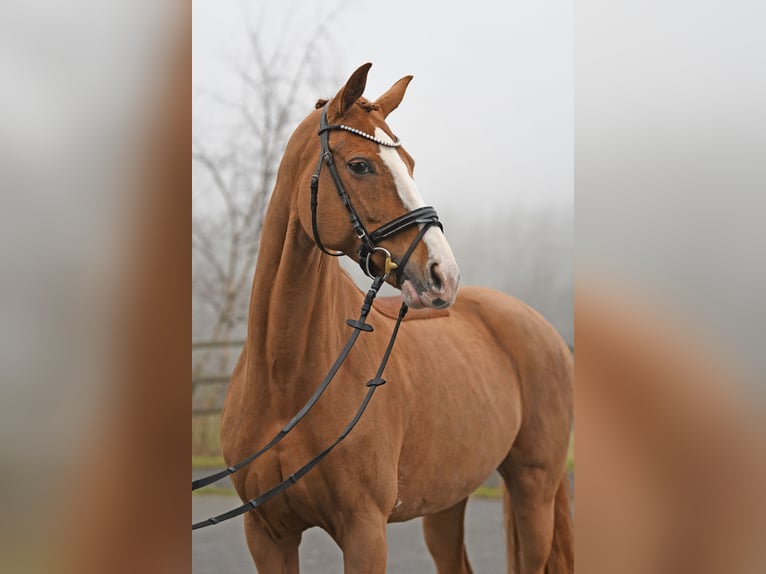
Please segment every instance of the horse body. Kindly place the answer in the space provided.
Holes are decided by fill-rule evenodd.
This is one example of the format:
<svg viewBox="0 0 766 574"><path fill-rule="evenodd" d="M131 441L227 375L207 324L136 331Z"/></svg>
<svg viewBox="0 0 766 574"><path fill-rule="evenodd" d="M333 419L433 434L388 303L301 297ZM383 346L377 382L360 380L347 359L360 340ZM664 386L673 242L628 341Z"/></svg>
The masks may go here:
<svg viewBox="0 0 766 574"><path fill-rule="evenodd" d="M432 286L411 296L413 305L454 299L448 317L404 322L383 377L389 382L379 390L354 431L321 463L286 492L245 516L246 536L259 573L298 573L298 546L303 530L317 525L327 531L343 550L346 573L385 572L385 523L424 516L425 537L439 572L470 573L462 538L462 521L466 498L495 469L499 469L509 490L509 561L516 572L568 572L567 565L555 568L554 513L556 495L564 484L563 467L571 422L571 357L557 333L540 315L512 297L481 288L463 288L457 298L449 293L450 263L419 244L408 266L409 290ZM309 233L306 193L319 150L317 139L318 112L314 112L297 128L287 147L265 223L251 298L247 342L230 383L222 423L222 445L227 465L242 459L280 430L310 397L351 333L344 320L355 317L364 296L335 261L320 252ZM362 334L336 377L318 403L282 442L232 478L240 498L251 499L284 479L332 442L354 415L383 354L395 321L372 308L368 321L376 331ZM322 233L330 247L354 253L354 238L341 233L344 214L333 202L331 183L321 179ZM335 100L349 98L352 105L345 111L359 121L375 107L359 105L359 85L346 95L359 69ZM369 224L381 223L388 215L376 212L386 199L382 194L368 207L357 196ZM396 108L404 90L400 82L377 102ZM333 146L347 157L356 155L351 135ZM400 243L411 239L415 230L387 243L394 256L403 250ZM410 268L425 268L425 280Z"/></svg>

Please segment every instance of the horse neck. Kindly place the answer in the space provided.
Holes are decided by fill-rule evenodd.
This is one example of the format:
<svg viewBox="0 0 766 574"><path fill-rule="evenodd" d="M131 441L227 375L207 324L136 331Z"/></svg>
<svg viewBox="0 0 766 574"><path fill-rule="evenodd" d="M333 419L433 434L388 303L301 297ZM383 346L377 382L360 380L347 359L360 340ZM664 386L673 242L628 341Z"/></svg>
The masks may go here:
<svg viewBox="0 0 766 574"><path fill-rule="evenodd" d="M361 294L335 260L321 253L303 230L295 210L291 209L288 194L282 194L278 184L265 221L250 303L248 326L248 385L255 385L269 396L268 403L273 403L275 394L289 402L303 399L312 392L324 373L317 372L317 365L329 364L340 351L347 335L344 320L352 316L361 300Z"/></svg>

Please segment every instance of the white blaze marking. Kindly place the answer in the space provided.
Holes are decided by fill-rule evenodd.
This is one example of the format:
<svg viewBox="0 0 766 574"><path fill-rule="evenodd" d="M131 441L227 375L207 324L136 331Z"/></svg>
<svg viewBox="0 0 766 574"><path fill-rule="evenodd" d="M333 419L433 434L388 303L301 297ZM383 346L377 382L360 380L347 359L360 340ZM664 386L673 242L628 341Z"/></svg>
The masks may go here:
<svg viewBox="0 0 766 574"><path fill-rule="evenodd" d="M410 175L406 165L394 147L379 146L379 155L386 166L392 174L400 198L405 208L410 211L425 206L414 180ZM439 262L441 273L446 277L456 278L458 272L454 256L449 245L440 229L433 227L425 233L423 240L428 250L430 262ZM390 137L381 127L376 127L375 136L383 141L390 141Z"/></svg>

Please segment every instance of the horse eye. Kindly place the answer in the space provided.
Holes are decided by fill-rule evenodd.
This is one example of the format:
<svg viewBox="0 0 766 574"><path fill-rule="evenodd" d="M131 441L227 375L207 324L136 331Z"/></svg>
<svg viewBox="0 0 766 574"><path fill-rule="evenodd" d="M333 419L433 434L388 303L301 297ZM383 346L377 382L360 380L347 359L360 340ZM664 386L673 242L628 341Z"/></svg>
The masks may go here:
<svg viewBox="0 0 766 574"><path fill-rule="evenodd" d="M359 160L353 160L348 163L349 170L356 174L360 174L372 173L372 169L370 165L367 161Z"/></svg>

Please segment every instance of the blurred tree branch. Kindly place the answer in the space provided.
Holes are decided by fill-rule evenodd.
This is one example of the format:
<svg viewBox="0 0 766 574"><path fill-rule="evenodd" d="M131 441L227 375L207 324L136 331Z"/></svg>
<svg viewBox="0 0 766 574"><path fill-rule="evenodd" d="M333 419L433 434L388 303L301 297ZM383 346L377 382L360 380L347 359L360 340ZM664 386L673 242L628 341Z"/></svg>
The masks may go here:
<svg viewBox="0 0 766 574"><path fill-rule="evenodd" d="M195 128L192 146L192 165L197 174L193 191L192 257L193 266L192 287L197 333L204 332L203 338L226 342L234 336L243 336L246 325L250 282L253 275L259 247L261 228L283 150L294 127L306 114L317 97L327 95L327 88L336 81L324 71L323 63L335 60L327 55L329 31L327 24L342 7L341 3L314 26L310 37L302 42L283 34L276 44L269 42L263 31L264 21L248 29L249 56L246 64L238 69L243 89L240 101L234 102L208 91L205 96L218 108L233 113L234 123L220 142ZM205 368L211 353L207 351L199 354L193 367L193 376L198 376Z"/></svg>

